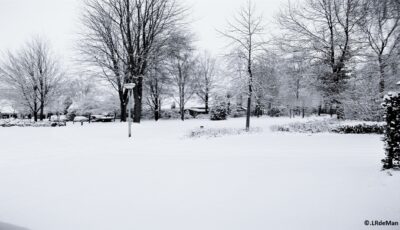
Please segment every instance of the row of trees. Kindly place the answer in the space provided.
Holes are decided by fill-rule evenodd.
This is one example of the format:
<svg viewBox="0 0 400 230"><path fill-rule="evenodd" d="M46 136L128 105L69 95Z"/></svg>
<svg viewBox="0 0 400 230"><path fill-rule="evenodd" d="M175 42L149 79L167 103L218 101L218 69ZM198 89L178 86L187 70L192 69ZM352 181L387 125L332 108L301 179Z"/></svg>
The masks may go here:
<svg viewBox="0 0 400 230"><path fill-rule="evenodd" d="M357 108L360 114L365 114L365 110L369 110L368 116L372 118L379 108L383 95L393 88L399 66L400 42L400 5L398 0L307 0L297 4L290 2L287 8L278 15L277 21L283 33L277 43L283 52L291 59L299 58L306 61L304 75L311 76L311 82L316 90L320 93L323 101L332 104L336 104L339 118L344 117L346 108L348 115L353 114L352 108ZM367 85L370 93L364 94ZM374 81L378 83L370 85Z"/></svg>
<svg viewBox="0 0 400 230"><path fill-rule="evenodd" d="M151 66L157 65L158 58L164 54L168 46L175 31L183 22L185 11L175 0L87 0L85 3L85 12L83 18L86 33L82 34L82 38L80 50L84 57L84 61L97 68L99 76L103 76L112 86L117 92L120 100L121 120L126 121L126 111L128 99L128 91L124 86L128 83L135 83L134 94L134 122L140 122L142 110L142 103L144 83L146 77L151 71ZM155 98L157 105L160 100Z"/></svg>
<svg viewBox="0 0 400 230"><path fill-rule="evenodd" d="M395 82L399 80L398 71L400 64L400 2L396 0L306 0L302 1L289 1L287 6L276 16L276 23L280 32L265 43L266 31L261 15L256 12L256 7L250 1L229 21L226 29L220 33L231 41L231 51L226 55L232 60L238 76L243 76L236 85L247 93L247 111L246 128L249 129L251 107L255 109L255 114L260 107L271 108L271 104L288 108L302 106L304 115L304 106L313 106L317 103L320 111L322 107L334 108L339 119L345 117L377 120L382 118L382 110L380 105L384 94L395 87ZM244 84L247 89L243 89ZM256 100L252 103L252 98Z"/></svg>
<svg viewBox="0 0 400 230"><path fill-rule="evenodd" d="M240 87L247 92L248 107L246 112L250 112L251 98L256 99L252 107L255 111L261 106L265 108L278 107L283 107L287 110L294 107L302 107L304 113L305 107L324 107L336 111L338 118L350 118L374 120L382 119L382 111L381 104L383 95L396 87L395 82L399 81L398 72L400 65L400 5L398 0L305 0L303 1L291 1L276 15L277 35L271 37L265 42L267 31L261 16L256 12L256 8L250 1L234 16L232 21L228 23L227 30L220 32L231 41L231 51L228 56L232 61L238 76L243 76L235 87ZM247 89L243 89L243 85L247 85Z"/></svg>
<svg viewBox="0 0 400 230"><path fill-rule="evenodd" d="M175 98L183 121L186 103L195 97L204 102L204 107L208 112L213 97L219 100L244 99L246 106L246 129L250 129L250 116L252 112L258 115L267 110L289 110L293 108L306 107L324 107L335 108L338 118L380 119L381 115L380 103L383 95L394 87L399 68L400 42L400 4L398 0L306 0L299 2L290 2L275 18L279 31L276 36L270 36L260 13L256 12L256 6L249 0L219 32L231 43L224 59L218 60L207 52L199 52L194 45L195 35L191 33L186 19L187 9L175 0L86 0L82 21L84 28L79 40L80 62L85 63L90 77L102 78L117 95L122 122L127 119L128 91L124 86L128 83L135 83L134 94L134 121L139 123L142 116L142 108L147 104L157 121L160 117L162 105L167 98ZM61 92L60 88L71 83L60 84L63 74L60 65L43 40L36 39L17 52L8 54L0 69L3 81L30 110L36 119L43 117L43 111L50 98ZM69 105L74 96L62 96Z"/></svg>
<svg viewBox="0 0 400 230"><path fill-rule="evenodd" d="M86 32L82 36L80 50L84 57L83 61L94 67L95 75L103 77L115 90L119 94L121 117L122 122L126 120L126 111L128 100L128 92L124 85L128 83L135 83L134 94L134 122L140 122L143 104L142 96L146 97L145 101L153 111L155 119L159 120L162 100L166 96L171 96L172 88L177 91L177 98L182 120L184 119L184 107L188 100L195 94L204 100L206 110L208 110L209 98L214 71L215 61L207 54L202 56L196 55L193 46L193 36L190 32L185 21L186 9L174 0L86 0L85 5L85 13L83 19Z"/></svg>

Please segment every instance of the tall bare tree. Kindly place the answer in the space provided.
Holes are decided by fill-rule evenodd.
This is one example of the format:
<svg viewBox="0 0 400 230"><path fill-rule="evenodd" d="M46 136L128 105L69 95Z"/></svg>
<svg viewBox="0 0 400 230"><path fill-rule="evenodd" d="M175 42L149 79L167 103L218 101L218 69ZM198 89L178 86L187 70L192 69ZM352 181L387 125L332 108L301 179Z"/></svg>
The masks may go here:
<svg viewBox="0 0 400 230"><path fill-rule="evenodd" d="M185 118L185 106L188 101L195 93L194 68L196 61L195 62L193 43L192 45L193 38L193 34L187 32L183 30L176 30L172 35L171 40L174 41L168 49L169 57L168 56L169 73L171 77L172 82L178 92L177 102L179 106L180 114L182 122Z"/></svg>
<svg viewBox="0 0 400 230"><path fill-rule="evenodd" d="M162 102L166 95L170 94L171 79L169 76L168 65L166 60L168 56L162 55L160 52L160 56L154 57L154 59L150 62L148 70L146 76L145 83L147 95L147 103L153 112L154 114L154 118L157 122L161 116L161 110Z"/></svg>
<svg viewBox="0 0 400 230"><path fill-rule="evenodd" d="M110 5L107 1L87 0L85 3L85 11L83 15L82 21L85 27L85 30L82 34L78 47L82 55L84 61L91 66L97 67L99 68L93 69L96 75L107 81L118 94L120 105L121 121L126 121L127 116L128 92L124 87L127 80L127 53L122 44L120 30L117 24L113 21L118 19L110 9Z"/></svg>
<svg viewBox="0 0 400 230"><path fill-rule="evenodd" d="M394 0L369 0L364 2L367 13L365 18L360 23L360 27L365 37L366 41L373 52L379 67L379 87L380 97L383 97L385 90L386 70L392 60L399 60L396 52L400 45L400 4Z"/></svg>
<svg viewBox="0 0 400 230"><path fill-rule="evenodd" d="M232 21L228 22L228 26L226 30L221 32L220 33L231 41L230 45L232 49L232 54L240 58L246 65L246 71L248 76L247 83L247 105L246 128L247 132L250 127L251 105L251 101L253 94L253 65L256 54L262 50L264 43L261 36L264 32L263 19L261 15L257 15L254 4L249 0L248 0L246 5L241 8L238 13L234 16Z"/></svg>
<svg viewBox="0 0 400 230"><path fill-rule="evenodd" d="M211 56L206 50L205 52L200 55L197 60L196 71L196 93L204 103L206 114L209 110L209 102L212 90L215 87L217 74L216 63L216 59Z"/></svg>
<svg viewBox="0 0 400 230"><path fill-rule="evenodd" d="M166 40L173 29L182 19L185 10L174 0L86 0L87 15L90 15L89 22L84 21L90 33L85 39L91 48L90 41L96 44L94 47L96 51L104 56L110 56L106 59L112 59L110 54L115 54L118 58L120 64L115 64L115 61L102 63L97 61L97 55L91 55L92 60L103 68L110 70L110 63L112 63L113 78L117 77L115 71L115 66L122 67L122 78L121 83L118 83L116 88L120 91L119 86L128 83L135 83L134 94L135 105L134 108L134 122L140 122L142 107L143 81L150 58L162 43ZM126 103L127 92L123 89L121 105ZM96 21L95 25L91 27L91 21ZM116 36L105 36L102 34L112 34ZM110 37L114 38L111 43ZM110 52L117 50L120 52Z"/></svg>
<svg viewBox="0 0 400 230"><path fill-rule="evenodd" d="M279 60L275 54L269 52L265 52L260 54L255 58L254 69L254 79L253 83L254 87L255 105L255 113L258 117L264 113L265 109L271 109L274 104L276 105L279 100L278 96L279 90L278 73L277 64Z"/></svg>
<svg viewBox="0 0 400 230"><path fill-rule="evenodd" d="M45 108L53 99L56 92L64 75L62 71L59 63L56 58L52 53L46 41L37 37L27 44L16 53L8 52L8 56L6 61L3 61L0 67L0 73L1 79L7 87L11 89L16 99L20 99L25 106L29 109L32 114L35 121L43 119Z"/></svg>

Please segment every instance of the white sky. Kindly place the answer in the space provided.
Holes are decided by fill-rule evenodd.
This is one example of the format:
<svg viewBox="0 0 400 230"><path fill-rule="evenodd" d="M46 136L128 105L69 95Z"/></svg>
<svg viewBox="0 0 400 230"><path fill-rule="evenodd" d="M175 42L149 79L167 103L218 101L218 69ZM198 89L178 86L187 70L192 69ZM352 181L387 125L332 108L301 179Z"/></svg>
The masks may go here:
<svg viewBox="0 0 400 230"><path fill-rule="evenodd" d="M80 30L79 18L82 0L0 0L0 54L10 49L16 49L27 41L33 36L42 36L48 39L56 51L65 61L69 62L74 54L74 48L76 35ZM198 37L197 46L203 49L206 49L215 54L223 53L224 45L227 41L219 35L216 29L223 30L226 25L227 20L231 18L240 7L247 0L182 0L183 3L191 7L192 28ZM288 2L286 0L253 0L257 7L258 12L263 14L266 23L270 22L282 3Z"/></svg>

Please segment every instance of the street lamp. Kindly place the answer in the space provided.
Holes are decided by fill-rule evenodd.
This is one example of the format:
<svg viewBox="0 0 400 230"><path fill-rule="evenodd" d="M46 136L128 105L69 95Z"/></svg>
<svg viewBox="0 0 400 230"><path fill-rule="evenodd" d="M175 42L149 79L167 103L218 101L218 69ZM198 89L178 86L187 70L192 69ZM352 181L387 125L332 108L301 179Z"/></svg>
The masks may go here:
<svg viewBox="0 0 400 230"><path fill-rule="evenodd" d="M132 123L131 116L131 111L132 105L133 99L132 101L133 88L137 85L134 83L129 83L125 84L124 88L128 90L128 107L129 107L128 114L128 136L130 139L131 135L131 127ZM130 107L129 104L130 104L131 104Z"/></svg>

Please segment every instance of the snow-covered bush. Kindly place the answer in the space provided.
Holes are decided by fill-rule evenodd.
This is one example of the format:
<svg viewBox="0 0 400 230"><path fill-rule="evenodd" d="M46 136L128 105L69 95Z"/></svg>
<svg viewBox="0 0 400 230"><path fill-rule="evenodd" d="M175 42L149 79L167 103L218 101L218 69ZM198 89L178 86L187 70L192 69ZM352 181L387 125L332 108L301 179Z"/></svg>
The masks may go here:
<svg viewBox="0 0 400 230"><path fill-rule="evenodd" d="M188 135L186 135L190 138L209 137L207 138L214 137L219 137L231 135L237 135L253 133L257 133L262 132L262 129L258 127L253 127L248 131L244 130L246 129L236 128L201 128L190 131Z"/></svg>
<svg viewBox="0 0 400 230"><path fill-rule="evenodd" d="M280 107L274 107L270 108L267 112L267 115L271 117L275 117L286 116L288 114L287 109L287 108L283 106L278 106Z"/></svg>
<svg viewBox="0 0 400 230"><path fill-rule="evenodd" d="M246 115L246 109L244 107L236 105L228 104L227 108L228 112L227 110L229 116L232 117L236 118L239 117L245 117Z"/></svg>
<svg viewBox="0 0 400 230"><path fill-rule="evenodd" d="M49 121L47 120L35 122L33 120L25 119L1 119L0 122L0 127L49 127L66 126L66 122L60 121Z"/></svg>
<svg viewBox="0 0 400 230"><path fill-rule="evenodd" d="M336 124L336 121L332 119L328 119L326 120L316 120L305 122L295 122L284 125L279 125L271 126L271 130L273 131L288 132L309 133L314 133L327 132L331 131L332 127L332 126Z"/></svg>
<svg viewBox="0 0 400 230"><path fill-rule="evenodd" d="M226 120L227 118L227 105L226 107L225 103L221 103L217 105L216 105L211 108L210 115L210 119L213 120Z"/></svg>
<svg viewBox="0 0 400 230"><path fill-rule="evenodd" d="M246 111L241 111L233 110L232 112L231 110L230 116L234 118L243 117L247 116L246 115Z"/></svg>
<svg viewBox="0 0 400 230"><path fill-rule="evenodd" d="M172 110L162 110L161 113L161 119L169 119L173 120L177 119L181 119L181 118L179 110L175 109L170 109ZM184 116L185 119L189 119L193 118L187 111Z"/></svg>
<svg viewBox="0 0 400 230"><path fill-rule="evenodd" d="M384 126L379 124L370 124L362 123L364 124L350 125L341 125L331 130L332 132L350 134L383 134L384 132Z"/></svg>
<svg viewBox="0 0 400 230"><path fill-rule="evenodd" d="M382 160L384 165L384 168L388 169L394 167L394 162L400 162L400 97L399 93L390 93L385 96L383 106L386 109L385 116L386 123L384 140L385 144L386 158Z"/></svg>

